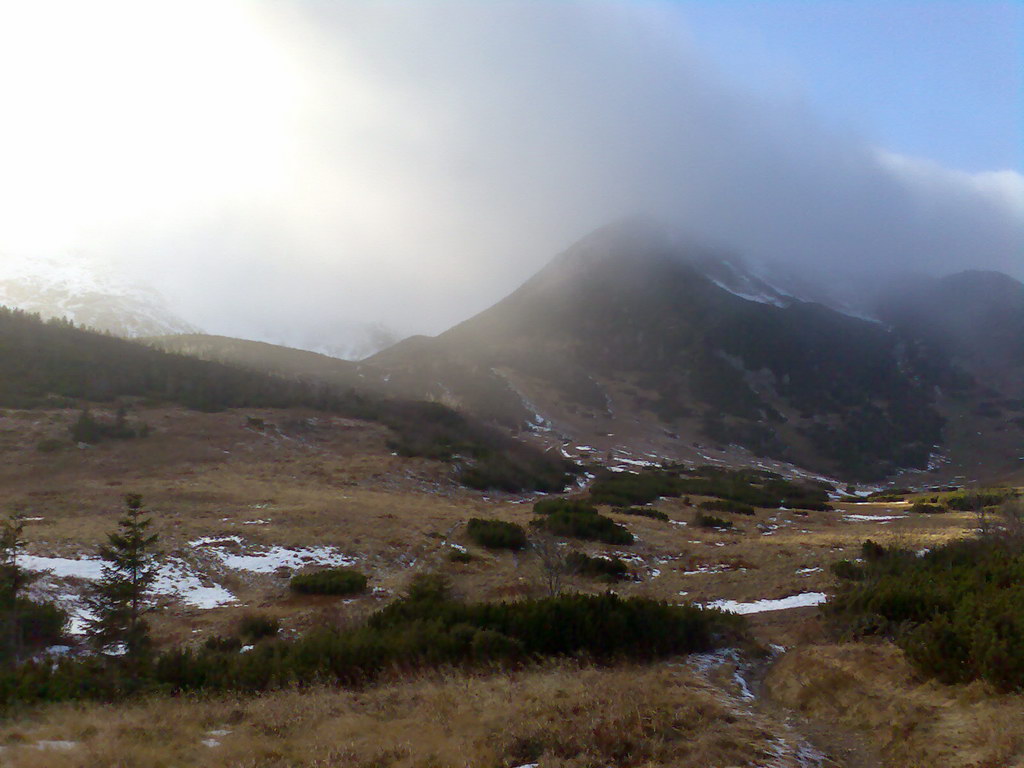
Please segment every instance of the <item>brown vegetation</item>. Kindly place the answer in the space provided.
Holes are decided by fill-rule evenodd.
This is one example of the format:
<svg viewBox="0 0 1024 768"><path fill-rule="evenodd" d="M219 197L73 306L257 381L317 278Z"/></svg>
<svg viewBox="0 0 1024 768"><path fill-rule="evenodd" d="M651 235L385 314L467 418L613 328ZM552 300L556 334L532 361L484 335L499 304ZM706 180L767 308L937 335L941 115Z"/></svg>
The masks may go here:
<svg viewBox="0 0 1024 768"><path fill-rule="evenodd" d="M303 766L376 766L411 767L516 766L540 761L546 768L631 764L653 767L698 768L763 764L773 752L772 725L754 716L742 717L709 686L680 665L581 670L572 665L559 665L517 673L476 676L438 675L351 692L326 689L248 697L199 700L158 698L131 706L51 707L41 714L7 723L0 730L4 764L17 768L159 768L163 766L260 766L264 768L299 768ZM44 742L76 742L55 750L38 747Z"/></svg>
<svg viewBox="0 0 1024 768"><path fill-rule="evenodd" d="M897 648L889 643L853 643L841 645L813 645L791 650L770 670L764 685L770 698L834 730L852 730L876 745L888 768L1009 768L1024 766L1024 696L996 695L980 682L964 686L945 686L933 681L920 681Z"/></svg>

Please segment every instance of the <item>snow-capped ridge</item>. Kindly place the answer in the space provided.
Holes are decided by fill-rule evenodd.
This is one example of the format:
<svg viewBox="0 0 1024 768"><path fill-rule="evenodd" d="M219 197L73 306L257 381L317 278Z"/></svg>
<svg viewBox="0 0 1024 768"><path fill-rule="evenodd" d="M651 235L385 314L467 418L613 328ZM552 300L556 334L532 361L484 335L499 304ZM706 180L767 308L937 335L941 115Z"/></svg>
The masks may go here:
<svg viewBox="0 0 1024 768"><path fill-rule="evenodd" d="M130 281L110 268L86 257L64 258L8 259L3 262L0 274L0 305L40 314L45 318L65 318L78 325L130 338L148 336L202 332L198 328L172 312L159 292L149 286Z"/></svg>

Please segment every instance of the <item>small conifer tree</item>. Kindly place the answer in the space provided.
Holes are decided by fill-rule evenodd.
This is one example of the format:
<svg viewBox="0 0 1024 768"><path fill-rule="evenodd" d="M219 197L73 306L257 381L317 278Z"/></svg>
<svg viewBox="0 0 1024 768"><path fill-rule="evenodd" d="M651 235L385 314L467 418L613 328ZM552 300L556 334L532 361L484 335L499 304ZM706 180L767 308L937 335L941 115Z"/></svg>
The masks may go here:
<svg viewBox="0 0 1024 768"><path fill-rule="evenodd" d="M24 519L22 515L17 513L0 523L0 617L2 615L4 655L15 663L20 656L23 645L23 631L19 607L19 600L25 587L32 581L31 575L20 567L17 559L25 544L23 537Z"/></svg>
<svg viewBox="0 0 1024 768"><path fill-rule="evenodd" d="M106 650L122 646L128 658L136 660L145 655L150 645L149 628L144 616L151 608L148 601L148 593L157 575L155 544L159 536L146 533L152 521L143 511L141 495L129 494L125 496L126 510L119 522L117 531L109 534L107 543L100 547L99 556L105 561L101 577L92 587L86 601L94 616L88 623L87 630L92 644L99 650Z"/></svg>

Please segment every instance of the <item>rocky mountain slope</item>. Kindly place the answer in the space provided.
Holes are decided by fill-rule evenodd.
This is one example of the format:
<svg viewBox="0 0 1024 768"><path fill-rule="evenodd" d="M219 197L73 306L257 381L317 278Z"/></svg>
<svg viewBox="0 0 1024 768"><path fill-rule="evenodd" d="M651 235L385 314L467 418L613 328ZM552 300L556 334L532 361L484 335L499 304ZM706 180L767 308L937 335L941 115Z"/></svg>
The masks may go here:
<svg viewBox="0 0 1024 768"><path fill-rule="evenodd" d="M926 332L930 319L889 324L866 320L785 294L721 256L642 223L630 222L602 229L574 245L500 303L435 338L413 337L367 360L407 393L435 398L509 424L528 424L598 441L608 434L627 441L641 432L677 437L692 444L739 445L759 454L851 479L878 480L904 468L926 468L940 450L949 413L967 402L981 408L986 394L977 377L990 354L964 366L962 349L976 349L967 333L985 337L990 324L1009 329L992 349L1001 350L1020 338L1005 315L1024 317L1011 301L1002 313L975 318L966 299L963 319L951 327L950 346L940 348ZM960 291L940 281L935 289ZM1013 434L1020 436L1020 424L1010 423Z"/></svg>
<svg viewBox="0 0 1024 768"><path fill-rule="evenodd" d="M504 300L437 337L410 337L357 364L276 346L203 335L168 336L152 341L164 349L389 396L437 401L516 431L529 430L556 444L584 446L591 455L615 453L756 464L771 459L854 481L876 481L910 471L937 474L924 482L963 477L1009 478L1020 466L1024 438L1024 286L1003 274L969 272L937 280L919 280L893 289L875 306L810 301L828 294L749 268L739 258L692 243L646 222L627 221L601 229L565 251Z"/></svg>

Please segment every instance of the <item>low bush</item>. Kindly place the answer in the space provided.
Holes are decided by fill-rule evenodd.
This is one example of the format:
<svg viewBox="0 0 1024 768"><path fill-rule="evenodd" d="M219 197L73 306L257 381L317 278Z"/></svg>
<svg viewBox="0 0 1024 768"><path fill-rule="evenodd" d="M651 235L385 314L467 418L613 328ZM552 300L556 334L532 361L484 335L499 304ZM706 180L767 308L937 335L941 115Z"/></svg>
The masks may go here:
<svg viewBox="0 0 1024 768"><path fill-rule="evenodd" d="M68 446L68 441L55 438L44 438L37 443L36 446L37 451L44 453L52 453L60 450Z"/></svg>
<svg viewBox="0 0 1024 768"><path fill-rule="evenodd" d="M622 507L611 510L615 513L624 515L644 517L661 521L666 523L670 519L668 515L662 511L643 507Z"/></svg>
<svg viewBox="0 0 1024 768"><path fill-rule="evenodd" d="M857 564L849 560L842 560L832 564L830 568L831 572L839 579L857 581L863 580L865 576L864 568Z"/></svg>
<svg viewBox="0 0 1024 768"><path fill-rule="evenodd" d="M468 563L473 561L473 557L471 553L467 551L455 549L448 552L447 558L451 562L463 564Z"/></svg>
<svg viewBox="0 0 1024 768"><path fill-rule="evenodd" d="M525 530L519 524L493 519L471 518L467 526L467 534L476 544L492 549L500 549L521 550L527 546L527 539Z"/></svg>
<svg viewBox="0 0 1024 768"><path fill-rule="evenodd" d="M950 511L945 507L938 504L927 503L922 501L917 501L911 506L910 511L914 513L932 514L939 513L944 513Z"/></svg>
<svg viewBox="0 0 1024 768"><path fill-rule="evenodd" d="M737 502L728 500L711 500L700 503L700 508L709 511L726 512L752 516L756 513L755 508L751 506Z"/></svg>
<svg viewBox="0 0 1024 768"><path fill-rule="evenodd" d="M566 565L574 573L579 575L606 581L618 581L626 578L628 574L628 566L618 557L592 557L580 552L573 552L566 557Z"/></svg>
<svg viewBox="0 0 1024 768"><path fill-rule="evenodd" d="M563 510L539 517L531 521L531 525L544 530L556 536L564 536L616 545L625 545L632 544L634 539L629 530L605 516L595 513Z"/></svg>
<svg viewBox="0 0 1024 768"><path fill-rule="evenodd" d="M594 503L616 506L643 505L662 497L677 497L687 495L707 496L753 507L775 508L780 506L820 511L831 509L828 503L830 486L820 483L796 483L771 472L751 469L733 470L710 466L690 470L675 466L638 472L608 473L599 477L591 486L590 497Z"/></svg>
<svg viewBox="0 0 1024 768"><path fill-rule="evenodd" d="M951 510L960 511L978 511L990 506L997 506L1015 495L1015 491L1008 489L994 489L955 493L938 497L934 500L940 502Z"/></svg>
<svg viewBox="0 0 1024 768"><path fill-rule="evenodd" d="M230 636L213 635L209 637L204 641L203 646L206 650L218 652L238 652L242 646L242 641L240 637L234 635Z"/></svg>
<svg viewBox="0 0 1024 768"><path fill-rule="evenodd" d="M60 642L64 637L68 620L67 612L52 602L39 602L26 598L18 598L12 601L9 596L4 595L0 608L0 645L0 661L5 661L17 652L34 651ZM12 647L8 639L18 637L16 646Z"/></svg>
<svg viewBox="0 0 1024 768"><path fill-rule="evenodd" d="M320 628L292 641L271 639L242 654L234 643L208 642L207 647L171 649L140 667L130 668L117 659L89 657L30 663L0 671L0 703L85 699L115 700L138 693L237 692L249 693L312 684L360 685L390 671L405 674L442 665L515 664L552 657L581 656L598 663L626 660L644 661L731 645L744 636L743 618L690 604L672 605L643 598L572 594L552 598L498 603L463 603L450 598L444 580L428 577L415 580L407 596L374 613L364 624L346 629Z"/></svg>
<svg viewBox="0 0 1024 768"><path fill-rule="evenodd" d="M127 418L127 410L123 407L118 407L114 420L110 421L94 417L88 408L83 408L80 412L78 419L68 428L72 441L79 443L95 444L106 438L121 439L129 439L149 436L149 426L144 423L130 423Z"/></svg>
<svg viewBox="0 0 1024 768"><path fill-rule="evenodd" d="M256 642L268 638L277 636L280 631L280 622L277 618L255 613L245 613L238 621L238 628L237 632L240 638L250 642Z"/></svg>
<svg viewBox="0 0 1024 768"><path fill-rule="evenodd" d="M297 574L291 578L289 586L292 591L302 594L321 595L347 595L360 593L366 590L368 580L367 576L356 570L349 568L333 568L307 573Z"/></svg>
<svg viewBox="0 0 1024 768"><path fill-rule="evenodd" d="M697 527L709 529L729 529L733 527L732 522L718 517L699 512L695 514L694 523Z"/></svg>
<svg viewBox="0 0 1024 768"><path fill-rule="evenodd" d="M915 668L948 684L983 679L1002 691L1024 691L1024 555L1019 542L993 536L983 538L957 541L919 555L909 550L864 546L871 555L862 566L841 566L842 576L835 595L823 608L835 632L842 636L880 635L896 641Z"/></svg>
<svg viewBox="0 0 1024 768"><path fill-rule="evenodd" d="M597 514L598 510L597 507L587 501L558 498L541 499L535 503L533 508L534 514L550 514L564 511Z"/></svg>
<svg viewBox="0 0 1024 768"><path fill-rule="evenodd" d="M623 472L619 473L609 473L597 479L591 486L589 494L594 503L615 506L624 506L647 504L661 497L680 496L680 478L672 472L661 470L650 470L642 473Z"/></svg>

